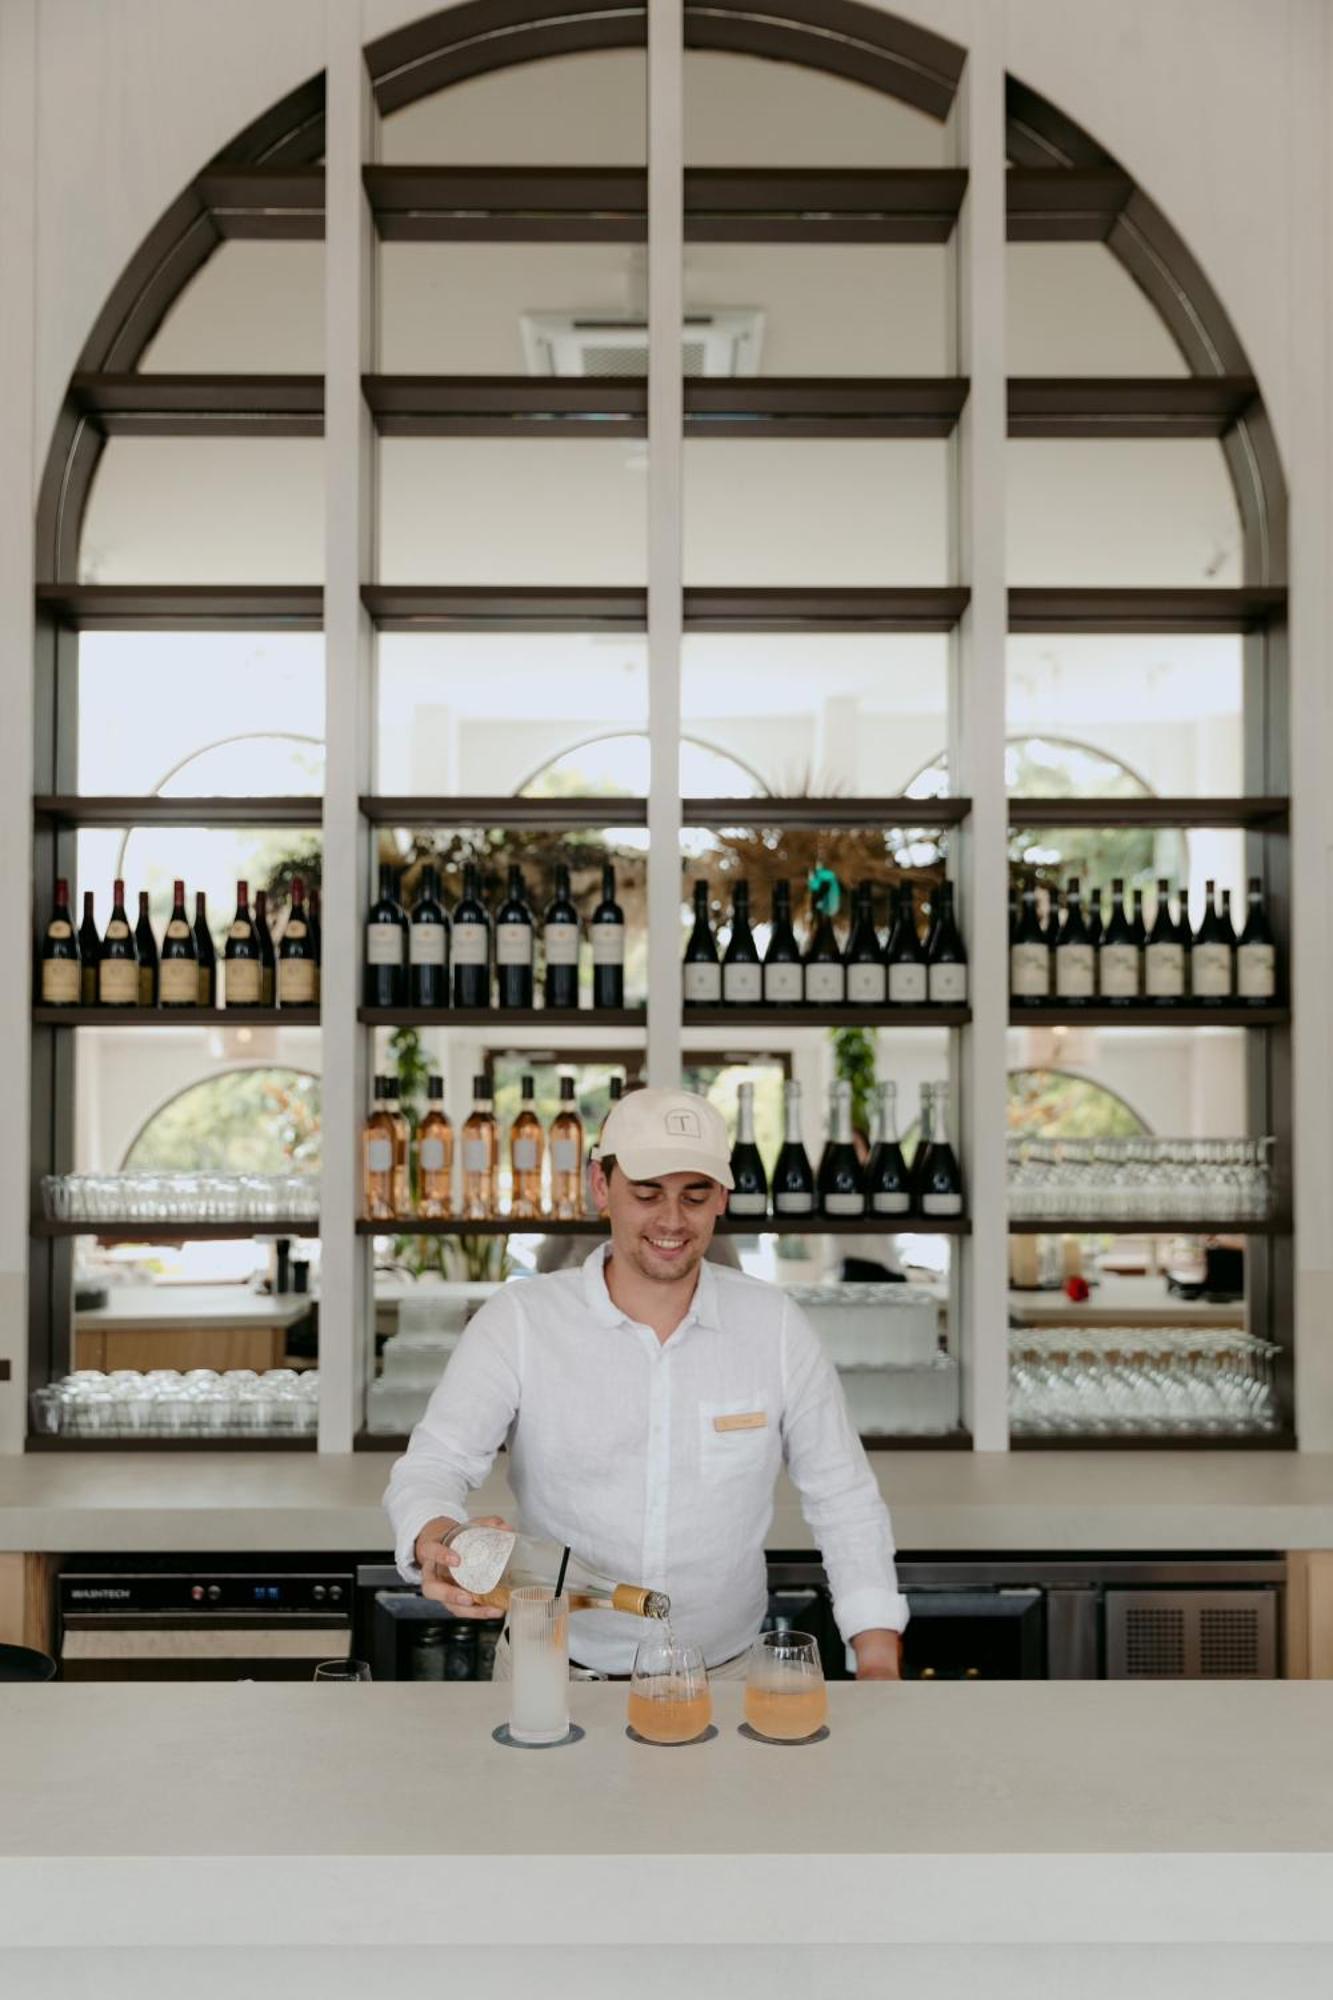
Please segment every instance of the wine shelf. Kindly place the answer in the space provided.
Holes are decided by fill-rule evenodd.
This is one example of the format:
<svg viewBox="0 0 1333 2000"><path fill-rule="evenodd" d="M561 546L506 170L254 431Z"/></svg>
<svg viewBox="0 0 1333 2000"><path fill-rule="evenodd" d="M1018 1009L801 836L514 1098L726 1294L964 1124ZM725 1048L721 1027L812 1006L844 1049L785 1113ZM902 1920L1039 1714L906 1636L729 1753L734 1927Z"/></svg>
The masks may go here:
<svg viewBox="0 0 1333 2000"><path fill-rule="evenodd" d="M73 795L48 794L35 796L33 803L35 821L62 826L131 827L135 826L212 827L320 827L323 816L323 798L318 795L223 797Z"/></svg>
<svg viewBox="0 0 1333 2000"><path fill-rule="evenodd" d="M1285 588L1253 585L1236 588L1011 588L1008 593L1009 631L1017 633L1069 633L1092 632L1147 635L1178 633L1248 633L1285 617L1287 598Z"/></svg>
<svg viewBox="0 0 1333 2000"><path fill-rule="evenodd" d="M1082 1434L1036 1434L1016 1433L1011 1436L1010 1449L1014 1451L1093 1451L1150 1452L1173 1451L1202 1452L1296 1451L1297 1441L1294 1429L1284 1428L1277 1431L1253 1434L1215 1435L1116 1433L1089 1430Z"/></svg>
<svg viewBox="0 0 1333 2000"><path fill-rule="evenodd" d="M1010 1000L1010 1026L1039 1025L1132 1028L1190 1028L1194 1027L1263 1028L1287 1025L1291 1020L1289 1007L1266 1004L1208 1003L1158 1003L1140 1000L1116 1004L1098 1003L1082 1006L1053 1002Z"/></svg>
<svg viewBox="0 0 1333 2000"><path fill-rule="evenodd" d="M25 1449L28 1453L167 1452L189 1452L197 1454L219 1451L230 1453L247 1452L315 1452L318 1440L314 1434L280 1436L207 1434L156 1437L47 1435L33 1433L26 1438Z"/></svg>
<svg viewBox="0 0 1333 2000"><path fill-rule="evenodd" d="M196 178L195 189L223 238L258 240L322 240L324 235L325 181L323 165L286 167L209 169Z"/></svg>
<svg viewBox="0 0 1333 2000"><path fill-rule="evenodd" d="M1012 438L1220 438L1251 409L1258 397L1258 385L1252 376L1184 376L1157 378L1008 378L1008 435Z"/></svg>
<svg viewBox="0 0 1333 2000"><path fill-rule="evenodd" d="M960 825L971 814L971 798L958 796L917 799L901 797L839 797L779 797L685 798L681 804L682 825L693 827L744 826L758 825L784 827L915 827Z"/></svg>
<svg viewBox="0 0 1333 2000"><path fill-rule="evenodd" d="M810 1028L823 1030L833 1028L962 1027L972 1019L969 1006L902 1006L825 1008L794 1006L737 1006L684 1004L682 1018L685 1027L720 1029L731 1027Z"/></svg>
<svg viewBox="0 0 1333 2000"><path fill-rule="evenodd" d="M69 394L77 411L102 435L146 437L266 436L274 438L323 436L324 424L324 378L317 375L222 375L143 373L123 374L75 373Z"/></svg>
<svg viewBox="0 0 1333 2000"><path fill-rule="evenodd" d="M597 796L548 799L513 796L404 796L362 795L359 810L371 824L398 827L421 825L465 828L499 826L522 827L549 830L639 826L647 825L647 799Z"/></svg>
<svg viewBox="0 0 1333 2000"><path fill-rule="evenodd" d="M1129 176L1112 169L1011 165L1006 172L1007 237L1009 241L1105 241L1134 190Z"/></svg>
<svg viewBox="0 0 1333 2000"><path fill-rule="evenodd" d="M643 634L647 626L647 590L603 588L537 588L362 584L362 603L378 631L421 633L514 631L540 633L603 631Z"/></svg>
<svg viewBox="0 0 1333 2000"><path fill-rule="evenodd" d="M923 589L914 587L809 589L805 588L687 587L683 593L683 629L687 632L948 632L955 628L971 600L968 587L942 587Z"/></svg>
<svg viewBox="0 0 1333 2000"><path fill-rule="evenodd" d="M259 1221L146 1221L139 1219L58 1220L43 1216L33 1219L30 1232L33 1237L46 1239L86 1236L113 1237L126 1242L161 1244L195 1241L247 1240L258 1237L317 1237L321 1230L318 1221L269 1218Z"/></svg>
<svg viewBox="0 0 1333 2000"><path fill-rule="evenodd" d="M320 585L264 586L109 585L43 584L36 586L36 613L73 630L186 631L320 631L323 623L323 591Z"/></svg>
<svg viewBox="0 0 1333 2000"><path fill-rule="evenodd" d="M31 1016L35 1026L78 1028L145 1028L176 1029L194 1027L318 1027L321 1019L318 1006L294 1006L283 1008L239 1007L203 1008L73 1007L36 1005Z"/></svg>
<svg viewBox="0 0 1333 2000"><path fill-rule="evenodd" d="M1075 827L1136 826L1195 828L1231 828L1276 831L1287 831L1290 817L1289 799L1283 797L1152 797L1136 798L1083 799L1010 797L1009 820L1011 827Z"/></svg>
<svg viewBox="0 0 1333 2000"><path fill-rule="evenodd" d="M1010 1235L1110 1235L1114 1236L1219 1235L1278 1237L1291 1234L1290 1217L1276 1217L1259 1220L1232 1221L1141 1218L1063 1219L1011 1218L1007 1225Z"/></svg>
<svg viewBox="0 0 1333 2000"><path fill-rule="evenodd" d="M716 1232L725 1235L841 1236L854 1237L905 1234L929 1236L970 1236L973 1225L968 1217L929 1218L916 1216L835 1218L821 1215L748 1217L725 1214L717 1220ZM571 1220L501 1217L482 1220L401 1218L385 1221L357 1220L356 1229L360 1236L387 1236L408 1235L450 1237L519 1235L598 1236L606 1234L606 1225L600 1217L588 1216Z"/></svg>
<svg viewBox="0 0 1333 2000"><path fill-rule="evenodd" d="M511 1028L551 1029L582 1028L644 1031L646 1024L646 1008L606 1009L546 1009L380 1008L358 1007L358 1022L370 1027L462 1028L498 1031Z"/></svg>

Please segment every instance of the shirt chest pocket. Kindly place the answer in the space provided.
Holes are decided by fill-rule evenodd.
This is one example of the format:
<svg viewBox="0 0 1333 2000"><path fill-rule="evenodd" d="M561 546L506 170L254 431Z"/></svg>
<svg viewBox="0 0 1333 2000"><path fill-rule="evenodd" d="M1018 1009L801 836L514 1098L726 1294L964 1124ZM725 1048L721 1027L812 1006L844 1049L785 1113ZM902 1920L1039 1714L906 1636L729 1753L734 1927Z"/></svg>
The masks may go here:
<svg viewBox="0 0 1333 2000"><path fill-rule="evenodd" d="M701 1403L699 1413L701 1469L706 1483L723 1484L733 1479L752 1477L762 1472L770 1463L777 1444L772 1414L762 1393L749 1398Z"/></svg>

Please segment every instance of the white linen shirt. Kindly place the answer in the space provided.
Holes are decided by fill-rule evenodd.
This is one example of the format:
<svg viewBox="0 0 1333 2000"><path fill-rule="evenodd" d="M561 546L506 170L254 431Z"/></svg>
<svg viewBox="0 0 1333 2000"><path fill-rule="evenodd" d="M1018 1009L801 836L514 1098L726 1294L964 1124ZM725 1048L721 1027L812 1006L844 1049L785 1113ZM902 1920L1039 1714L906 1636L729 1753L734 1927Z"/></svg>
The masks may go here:
<svg viewBox="0 0 1333 2000"><path fill-rule="evenodd" d="M832 1585L834 1617L845 1640L868 1628L904 1629L909 1611L897 1583L890 1518L849 1417L837 1374L806 1317L778 1287L703 1262L690 1311L665 1342L613 1304L603 1274L610 1245L600 1245L580 1268L507 1284L470 1321L403 1456L395 1463L385 1497L400 1573L416 1582L415 1537L436 1516L465 1519L467 1494L483 1481L503 1441L523 1532L565 1543L598 1573L670 1594L673 1630L715 1666L748 1648L768 1609L765 1550L778 1468L784 1459ZM650 1622L606 1610L573 1613L569 1648L575 1661L605 1673L627 1673ZM761 1414L763 1425L718 1429L716 1419Z"/></svg>

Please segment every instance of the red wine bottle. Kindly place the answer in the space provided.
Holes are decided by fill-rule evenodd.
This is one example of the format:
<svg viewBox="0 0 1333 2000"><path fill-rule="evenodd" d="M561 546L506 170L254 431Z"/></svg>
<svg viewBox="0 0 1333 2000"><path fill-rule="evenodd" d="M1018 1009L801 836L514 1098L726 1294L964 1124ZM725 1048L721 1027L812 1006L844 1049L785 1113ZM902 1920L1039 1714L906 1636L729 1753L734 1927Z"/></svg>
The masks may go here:
<svg viewBox="0 0 1333 2000"><path fill-rule="evenodd" d="M237 885L237 907L224 945L225 1003L227 1007L260 1007L262 988L262 956L260 942L249 907L248 883L242 879Z"/></svg>
<svg viewBox="0 0 1333 2000"><path fill-rule="evenodd" d="M148 892L139 892L139 904L135 938L139 969L138 982L138 1004L144 1008L154 1008L158 1001L158 951L151 921Z"/></svg>
<svg viewBox="0 0 1333 2000"><path fill-rule="evenodd" d="M98 998L98 969L101 952L101 943L95 920L93 891L85 891L83 899L83 915L79 931L79 940L81 963L81 1004L87 1007L96 1006Z"/></svg>
<svg viewBox="0 0 1333 2000"><path fill-rule="evenodd" d="M42 1004L49 1006L78 1006L82 999L82 972L79 939L76 934L69 902L68 880L60 877L56 884L54 904L41 945L40 993Z"/></svg>
<svg viewBox="0 0 1333 2000"><path fill-rule="evenodd" d="M177 879L174 884L173 907L163 937L159 975L160 1000L163 1007L196 1007L199 1003L198 951L194 935L186 913L184 881Z"/></svg>
<svg viewBox="0 0 1333 2000"><path fill-rule="evenodd" d="M196 956L197 1003L200 1007L212 1009L218 1006L216 949L206 915L206 894L199 890L196 894L196 913L193 930Z"/></svg>
<svg viewBox="0 0 1333 2000"><path fill-rule="evenodd" d="M101 947L98 975L98 996L100 1004L106 1006L132 1008L139 1004L139 978L137 950L124 904L124 881L118 878L113 884L113 906Z"/></svg>
<svg viewBox="0 0 1333 2000"><path fill-rule="evenodd" d="M280 1007L311 1006L316 1005L316 982L317 970L305 898L305 885L302 878L296 877L293 882L289 916L277 949L277 1002Z"/></svg>

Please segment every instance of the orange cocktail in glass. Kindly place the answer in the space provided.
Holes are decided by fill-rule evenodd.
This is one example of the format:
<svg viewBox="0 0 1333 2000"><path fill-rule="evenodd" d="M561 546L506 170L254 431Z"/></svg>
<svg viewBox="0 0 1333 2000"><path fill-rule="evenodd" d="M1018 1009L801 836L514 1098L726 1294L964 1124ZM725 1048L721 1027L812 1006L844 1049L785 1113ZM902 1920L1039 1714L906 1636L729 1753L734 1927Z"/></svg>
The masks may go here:
<svg viewBox="0 0 1333 2000"><path fill-rule="evenodd" d="M754 1733L775 1742L796 1742L810 1739L826 1724L827 1695L817 1644L811 1635L789 1630L762 1634L753 1649L748 1670L744 1704L746 1722Z"/></svg>
<svg viewBox="0 0 1333 2000"><path fill-rule="evenodd" d="M696 1740L708 1730L712 1717L712 1701L701 1651L697 1647L681 1645L664 1635L644 1641L637 1650L626 1716L630 1729L647 1742L658 1744L685 1744Z"/></svg>

